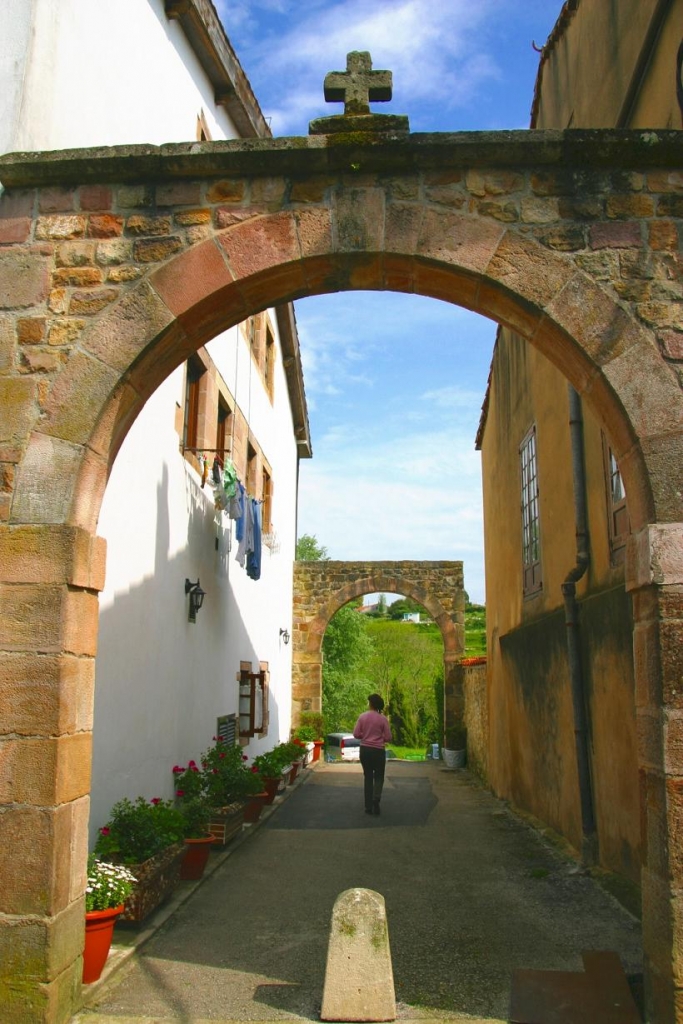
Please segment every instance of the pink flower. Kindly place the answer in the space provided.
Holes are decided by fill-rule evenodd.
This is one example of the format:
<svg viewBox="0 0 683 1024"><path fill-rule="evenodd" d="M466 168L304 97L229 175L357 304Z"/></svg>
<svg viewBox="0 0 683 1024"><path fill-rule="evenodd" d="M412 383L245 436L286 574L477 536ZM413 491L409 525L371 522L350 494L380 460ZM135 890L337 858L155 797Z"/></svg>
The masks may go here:
<svg viewBox="0 0 683 1024"><path fill-rule="evenodd" d="M192 769L196 769L197 766L195 761L191 759L188 763L188 768Z"/></svg>
<svg viewBox="0 0 683 1024"><path fill-rule="evenodd" d="M185 770L186 769L178 765L175 765L171 771L175 774L179 774L184 772Z"/></svg>
<svg viewBox="0 0 683 1024"><path fill-rule="evenodd" d="M150 800L150 803L155 806L161 803L161 798L155 797Z"/></svg>
<svg viewBox="0 0 683 1024"><path fill-rule="evenodd" d="M100 834L104 836L108 836L110 834L110 830L107 826L100 828Z"/></svg>

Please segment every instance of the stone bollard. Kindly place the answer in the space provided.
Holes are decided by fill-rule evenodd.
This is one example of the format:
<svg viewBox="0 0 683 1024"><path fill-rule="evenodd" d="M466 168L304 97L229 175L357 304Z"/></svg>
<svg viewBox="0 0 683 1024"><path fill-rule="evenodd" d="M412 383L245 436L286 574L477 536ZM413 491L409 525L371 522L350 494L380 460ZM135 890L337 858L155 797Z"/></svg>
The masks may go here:
<svg viewBox="0 0 683 1024"><path fill-rule="evenodd" d="M332 917L321 1014L322 1021L392 1021L396 1019L396 1010L393 975L384 898L379 893L363 888L353 888L341 893L335 902Z"/></svg>

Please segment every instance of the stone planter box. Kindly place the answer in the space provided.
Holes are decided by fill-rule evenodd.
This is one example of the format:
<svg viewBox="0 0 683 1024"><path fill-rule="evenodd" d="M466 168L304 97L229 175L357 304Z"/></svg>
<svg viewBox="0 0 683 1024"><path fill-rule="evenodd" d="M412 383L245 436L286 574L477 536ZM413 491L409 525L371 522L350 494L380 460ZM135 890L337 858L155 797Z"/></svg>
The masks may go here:
<svg viewBox="0 0 683 1024"><path fill-rule="evenodd" d="M137 865L129 865L129 869L137 879L133 893L125 902L124 910L119 919L121 922L139 923L143 921L172 894L179 881L181 864L185 854L185 844L180 842L170 846L155 856Z"/></svg>
<svg viewBox="0 0 683 1024"><path fill-rule="evenodd" d="M244 816L245 806L244 801L238 801L216 811L212 817L209 826L209 832L213 837L213 846L224 846L235 836L241 832L244 822Z"/></svg>

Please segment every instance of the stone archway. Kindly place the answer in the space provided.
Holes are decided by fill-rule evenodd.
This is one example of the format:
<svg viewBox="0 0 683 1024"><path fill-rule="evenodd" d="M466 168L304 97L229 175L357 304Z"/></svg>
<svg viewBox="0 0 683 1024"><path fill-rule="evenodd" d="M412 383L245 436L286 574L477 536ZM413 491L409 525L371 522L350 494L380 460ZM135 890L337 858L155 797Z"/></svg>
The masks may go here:
<svg viewBox="0 0 683 1024"><path fill-rule="evenodd" d="M680 742L683 552L680 467L682 426L679 261L675 240L682 228L681 133L588 131L412 136L354 135L112 150L1 157L0 163L0 458L0 874L0 998L8 1021L64 1021L74 1005L79 981L90 760L91 698L104 547L94 534L107 475L121 440L147 398L174 367L215 334L268 305L326 291L373 289L412 291L465 306L511 327L560 368L604 424L624 474L633 531L628 550L627 579L634 603L634 638L643 832L643 907L649 998L657 1024L668 1024L681 1014L683 866L677 852L683 805L683 759ZM622 277L638 266L662 281L662 300L644 303L622 297ZM103 247L117 247L119 273L107 276Z"/></svg>
<svg viewBox="0 0 683 1024"><path fill-rule="evenodd" d="M464 654L464 621L465 599L462 562L417 562L413 561L351 562L330 560L314 562L296 562L294 569L294 599L292 685L293 715L295 722L301 710L320 711L322 696L322 645L325 631L333 615L349 601L368 593L385 592L401 594L417 601L425 607L439 627L444 645L444 684L449 694L458 685L458 693L453 692L450 708L463 712L462 682L456 680L455 666Z"/></svg>

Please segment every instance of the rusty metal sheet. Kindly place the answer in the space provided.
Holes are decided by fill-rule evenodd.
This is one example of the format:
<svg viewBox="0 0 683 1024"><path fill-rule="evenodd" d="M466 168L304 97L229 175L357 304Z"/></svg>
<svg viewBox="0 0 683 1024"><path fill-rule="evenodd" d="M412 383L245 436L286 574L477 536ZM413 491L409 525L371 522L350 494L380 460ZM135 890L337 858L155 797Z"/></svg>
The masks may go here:
<svg viewBox="0 0 683 1024"><path fill-rule="evenodd" d="M582 955L586 973L578 973L521 969L514 972L512 985L510 1021L514 1024L614 1024L643 1024L634 1001L618 955L612 952L587 952Z"/></svg>

